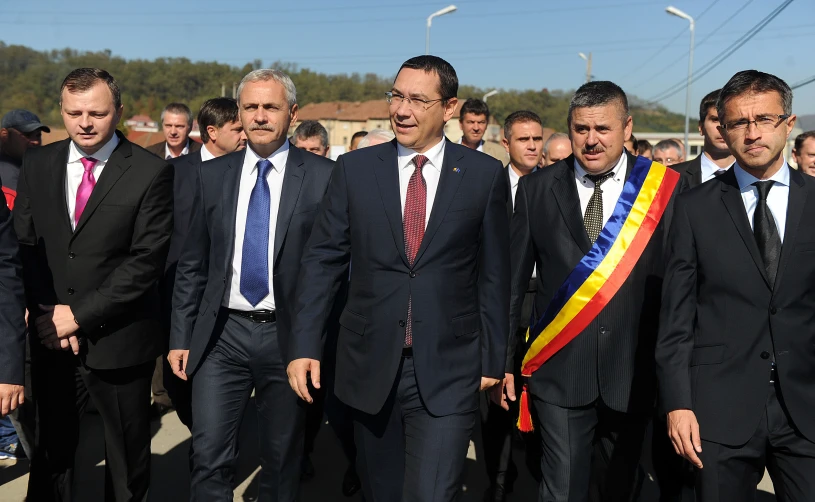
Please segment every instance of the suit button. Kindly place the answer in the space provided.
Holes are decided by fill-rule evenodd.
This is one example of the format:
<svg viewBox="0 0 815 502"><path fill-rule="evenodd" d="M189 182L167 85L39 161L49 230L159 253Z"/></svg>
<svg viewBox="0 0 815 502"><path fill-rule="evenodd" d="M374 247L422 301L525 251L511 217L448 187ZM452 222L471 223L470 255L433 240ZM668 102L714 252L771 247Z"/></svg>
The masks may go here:
<svg viewBox="0 0 815 502"><path fill-rule="evenodd" d="M417 274L413 271L410 271L409 276L411 278L415 278Z"/></svg>
<svg viewBox="0 0 815 502"><path fill-rule="evenodd" d="M401 327L405 327L406 324L404 320L400 320L399 322L399 326Z"/></svg>
<svg viewBox="0 0 815 502"><path fill-rule="evenodd" d="M760 355L761 358L767 360L765 359L769 359L770 355L769 352L765 351L763 351Z"/></svg>
<svg viewBox="0 0 815 502"><path fill-rule="evenodd" d="M771 315L773 315L777 314L777 308L775 307L771 307L770 311Z"/></svg>
<svg viewBox="0 0 815 502"><path fill-rule="evenodd" d="M73 295L75 291L74 290L73 288L68 288L67 291L68 295Z"/></svg>
<svg viewBox="0 0 815 502"><path fill-rule="evenodd" d="M607 332L607 328L603 326L601 326L599 330L600 334L605 334Z"/></svg>
<svg viewBox="0 0 815 502"><path fill-rule="evenodd" d="M68 256L70 259L74 259L75 258L75 254L73 252L69 252Z"/></svg>

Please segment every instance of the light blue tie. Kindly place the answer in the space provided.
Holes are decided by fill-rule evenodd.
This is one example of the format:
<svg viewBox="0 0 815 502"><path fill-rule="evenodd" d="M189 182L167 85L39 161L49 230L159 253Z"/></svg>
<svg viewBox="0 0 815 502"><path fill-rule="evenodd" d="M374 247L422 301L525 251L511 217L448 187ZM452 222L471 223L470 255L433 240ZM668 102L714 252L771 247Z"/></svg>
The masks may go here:
<svg viewBox="0 0 815 502"><path fill-rule="evenodd" d="M240 285L240 291L253 307L262 301L269 293L269 265L268 260L270 213L270 191L266 177L273 163L266 159L260 159L257 164L258 176L250 197L247 214L242 253Z"/></svg>

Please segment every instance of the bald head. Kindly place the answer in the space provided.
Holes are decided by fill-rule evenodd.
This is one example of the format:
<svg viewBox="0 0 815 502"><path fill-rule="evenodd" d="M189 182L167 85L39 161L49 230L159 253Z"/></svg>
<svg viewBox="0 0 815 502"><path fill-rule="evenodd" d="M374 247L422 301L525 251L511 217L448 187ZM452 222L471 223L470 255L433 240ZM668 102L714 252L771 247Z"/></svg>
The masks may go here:
<svg viewBox="0 0 815 502"><path fill-rule="evenodd" d="M543 167L548 166L566 158L572 154L571 142L567 134L563 133L553 133L544 144L543 151Z"/></svg>

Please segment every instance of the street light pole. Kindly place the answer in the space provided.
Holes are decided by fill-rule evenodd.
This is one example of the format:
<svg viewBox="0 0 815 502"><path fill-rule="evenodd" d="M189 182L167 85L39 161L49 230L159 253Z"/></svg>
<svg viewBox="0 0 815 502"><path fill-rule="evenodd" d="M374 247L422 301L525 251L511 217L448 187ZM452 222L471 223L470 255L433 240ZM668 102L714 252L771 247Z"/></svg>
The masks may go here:
<svg viewBox="0 0 815 502"><path fill-rule="evenodd" d="M583 52L577 54L587 62L586 77L586 81L587 83L591 81L592 77L591 71L592 63L592 53L590 52L587 57Z"/></svg>
<svg viewBox="0 0 815 502"><path fill-rule="evenodd" d="M483 95L482 100L483 101L486 103L489 97L493 96L499 93L500 92L496 89L491 91L490 91Z"/></svg>
<svg viewBox="0 0 815 502"><path fill-rule="evenodd" d="M693 71L694 39L695 37L695 21L690 15L672 6L670 6L665 9L667 13L687 20L689 21L690 37L690 46L688 72L686 91L685 120L684 141L685 145L686 155L690 155L690 149L688 144L689 138L689 121L691 101L691 86Z"/></svg>
<svg viewBox="0 0 815 502"><path fill-rule="evenodd" d="M438 11L437 11L432 14L427 18L426 33L426 55L430 54L429 53L430 45L430 31L432 23L432 18L442 16L451 13L457 10L457 7L454 5L450 5Z"/></svg>

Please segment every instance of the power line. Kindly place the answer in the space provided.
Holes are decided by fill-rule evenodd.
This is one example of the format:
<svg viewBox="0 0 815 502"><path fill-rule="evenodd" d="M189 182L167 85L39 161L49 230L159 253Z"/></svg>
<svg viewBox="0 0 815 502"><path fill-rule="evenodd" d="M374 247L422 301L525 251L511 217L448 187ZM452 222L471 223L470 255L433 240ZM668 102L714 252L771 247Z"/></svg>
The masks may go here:
<svg viewBox="0 0 815 502"><path fill-rule="evenodd" d="M791 87L793 90L807 85L811 83L815 82L815 75L812 75L814 76L808 78L793 85Z"/></svg>

